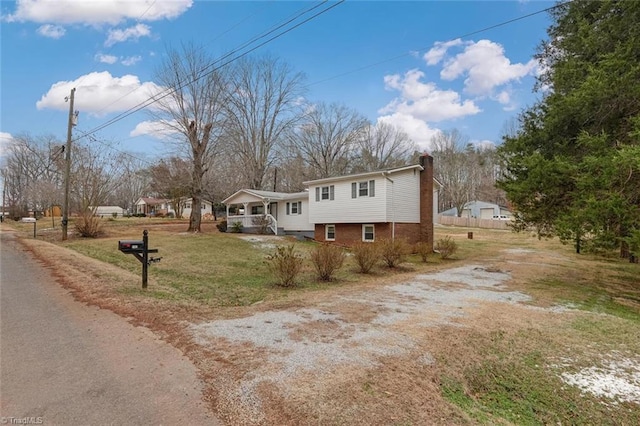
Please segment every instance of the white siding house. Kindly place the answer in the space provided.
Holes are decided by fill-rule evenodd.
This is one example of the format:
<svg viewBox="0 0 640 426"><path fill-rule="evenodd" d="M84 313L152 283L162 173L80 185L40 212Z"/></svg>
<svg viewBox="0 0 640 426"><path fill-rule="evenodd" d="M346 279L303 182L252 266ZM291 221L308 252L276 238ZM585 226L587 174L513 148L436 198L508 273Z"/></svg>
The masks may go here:
<svg viewBox="0 0 640 426"><path fill-rule="evenodd" d="M228 226L240 221L245 232L249 232L255 228L255 220L265 215L273 232L279 234L299 234L312 237L319 241L331 241L347 244L359 241L373 241L378 237L385 238L403 237L412 242L424 241L433 243L433 224L437 214L437 189L441 186L433 177L433 158L423 154L420 164L392 169L321 179L304 182L309 191L291 194L244 189L235 193L222 202L227 205Z"/></svg>

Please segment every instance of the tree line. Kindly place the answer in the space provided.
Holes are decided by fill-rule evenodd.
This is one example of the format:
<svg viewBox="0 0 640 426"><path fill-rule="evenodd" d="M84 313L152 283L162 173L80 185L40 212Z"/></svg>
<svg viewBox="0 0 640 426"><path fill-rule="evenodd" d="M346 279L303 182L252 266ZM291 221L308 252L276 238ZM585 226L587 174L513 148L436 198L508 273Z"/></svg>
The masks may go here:
<svg viewBox="0 0 640 426"><path fill-rule="evenodd" d="M159 159L141 159L130 154L109 149L109 145L84 138L73 144L71 180L72 210L78 214L98 205L118 205L132 212L137 197L149 195L170 199L179 210L183 198L191 198L193 207L188 230L200 230L200 204L203 199L218 202L242 188L289 192L305 190L304 181L340 175L386 169L416 163L420 154L417 146L401 128L382 122L372 123L356 110L342 104L307 101L305 97L305 77L279 59L269 56L245 57L225 67L215 69L213 59L202 49L190 45L168 52L156 75L156 82L167 90L157 95L149 113L151 120L161 123L172 155ZM1 172L6 186L6 203L14 216L24 215L28 211L44 211L52 205L62 204L62 143L51 136L39 137L24 134L16 137L5 157ZM495 189L495 150L476 148L456 130L435 136L431 153L436 159L435 177L445 186L440 198L442 209L460 205L477 198L504 201Z"/></svg>

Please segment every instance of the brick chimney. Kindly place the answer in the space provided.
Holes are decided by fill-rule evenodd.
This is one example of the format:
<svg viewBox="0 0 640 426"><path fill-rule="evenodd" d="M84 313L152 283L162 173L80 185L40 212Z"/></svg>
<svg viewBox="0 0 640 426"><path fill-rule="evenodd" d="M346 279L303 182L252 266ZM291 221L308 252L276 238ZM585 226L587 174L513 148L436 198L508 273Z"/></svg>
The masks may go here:
<svg viewBox="0 0 640 426"><path fill-rule="evenodd" d="M433 157L425 153L419 157L420 165L424 168L420 173L420 241L428 243L431 248L433 248L434 239L433 216L433 181L434 177L433 166Z"/></svg>

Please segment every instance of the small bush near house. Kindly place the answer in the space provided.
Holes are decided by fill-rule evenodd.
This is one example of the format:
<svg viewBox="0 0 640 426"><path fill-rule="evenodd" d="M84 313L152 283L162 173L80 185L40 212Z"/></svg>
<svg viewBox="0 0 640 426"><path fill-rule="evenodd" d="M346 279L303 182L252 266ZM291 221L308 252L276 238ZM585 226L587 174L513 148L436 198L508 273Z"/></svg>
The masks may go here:
<svg viewBox="0 0 640 426"><path fill-rule="evenodd" d="M311 260L314 266L320 280L325 281L331 281L333 278L336 271L342 267L345 259L345 254L342 248L331 244L320 244L311 252Z"/></svg>
<svg viewBox="0 0 640 426"><path fill-rule="evenodd" d="M409 251L409 247L405 239L382 239L376 244L379 244L380 255L385 263L389 268L394 268L398 266L406 260L406 257Z"/></svg>
<svg viewBox="0 0 640 426"><path fill-rule="evenodd" d="M356 262L359 268L359 273L369 273L378 261L379 259L379 254L378 245L374 243L364 242L357 242L352 248L353 255Z"/></svg>
<svg viewBox="0 0 640 426"><path fill-rule="evenodd" d="M266 234L268 229L269 221L269 220L266 215L260 215L262 216L253 217L252 219L252 223L257 229L258 234Z"/></svg>
<svg viewBox="0 0 640 426"><path fill-rule="evenodd" d="M433 250L431 245L425 242L418 242L414 247L415 252L420 256L421 260L425 263L428 261L428 257L433 253Z"/></svg>
<svg viewBox="0 0 640 426"><path fill-rule="evenodd" d="M112 214L112 218L115 219L118 217L118 213L117 212L113 212Z"/></svg>
<svg viewBox="0 0 640 426"><path fill-rule="evenodd" d="M219 231L224 233L225 232L227 231L227 221L225 220L222 221L215 225Z"/></svg>
<svg viewBox="0 0 640 426"><path fill-rule="evenodd" d="M445 236L444 238L440 239L436 242L435 249L437 251L440 253L442 259L446 259L453 255L457 250L458 247L456 242L449 236Z"/></svg>
<svg viewBox="0 0 640 426"><path fill-rule="evenodd" d="M277 246L275 252L271 255L267 257L270 269L277 281L277 284L284 287L292 287L296 285L296 279L301 271L303 264L302 256L296 253L294 245L290 245L288 246Z"/></svg>
<svg viewBox="0 0 640 426"><path fill-rule="evenodd" d="M99 217L95 216L89 211L78 218L75 222L76 231L80 236L90 238L95 238L99 236L101 232L102 224Z"/></svg>
<svg viewBox="0 0 640 426"><path fill-rule="evenodd" d="M243 228L242 222L236 221L231 224L231 232L234 233L241 233Z"/></svg>

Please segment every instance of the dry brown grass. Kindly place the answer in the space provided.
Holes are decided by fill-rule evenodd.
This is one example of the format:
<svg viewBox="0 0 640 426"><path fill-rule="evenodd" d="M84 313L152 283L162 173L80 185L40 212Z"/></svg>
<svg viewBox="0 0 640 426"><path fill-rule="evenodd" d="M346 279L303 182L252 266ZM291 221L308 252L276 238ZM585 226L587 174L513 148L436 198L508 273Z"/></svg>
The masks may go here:
<svg viewBox="0 0 640 426"><path fill-rule="evenodd" d="M271 299L256 305L212 309L209 305L150 298L141 293L121 291L139 282L140 276L40 240L24 239L24 245L52 270L61 284L70 289L78 300L112 310L135 323L145 325L185 352L199 369L207 387L205 398L217 415L229 424L334 425L351 424L392 425L514 423L497 414L477 413L478 408L456 405L442 393L446 383L458 383L469 398L481 397L478 373L496 374L489 366L520 365L531 357L542 361L561 356L572 356L585 363L595 360L600 352L622 347L631 352L640 353L637 323L620 318L577 312L560 314L524 306L484 302L469 310L452 325L426 328L410 320L398 326L399 330L419 343L406 355L379 358L378 366L346 365L320 375L308 373L292 375L281 384L260 383L255 391L263 409L258 413L229 391L250 378L270 357L269 350L249 344L217 340L212 348L196 344L184 324L214 319L246 317L257 312L302 308L330 309L353 327L365 327L388 307L353 302L335 303L338 298L370 293L384 285L411 279L415 274L467 264L480 264L489 270L510 272L508 287L532 295L536 306L547 307L564 300L585 302L606 295L637 311L638 289L624 267L616 273L619 263L574 254L570 247L506 231L474 230L474 240L468 240L466 228L436 228L438 239L448 235L458 244L459 250L452 259L393 273L367 276L367 280L329 287L320 292L302 292ZM339 329L329 321L291 329L291 337L300 341L321 342L340 338ZM135 236L142 228L115 228L108 231L111 238ZM185 225L157 225L153 232L179 233ZM596 420L606 419L607 411L596 407L588 413ZM449 289L455 285L439 284Z"/></svg>

